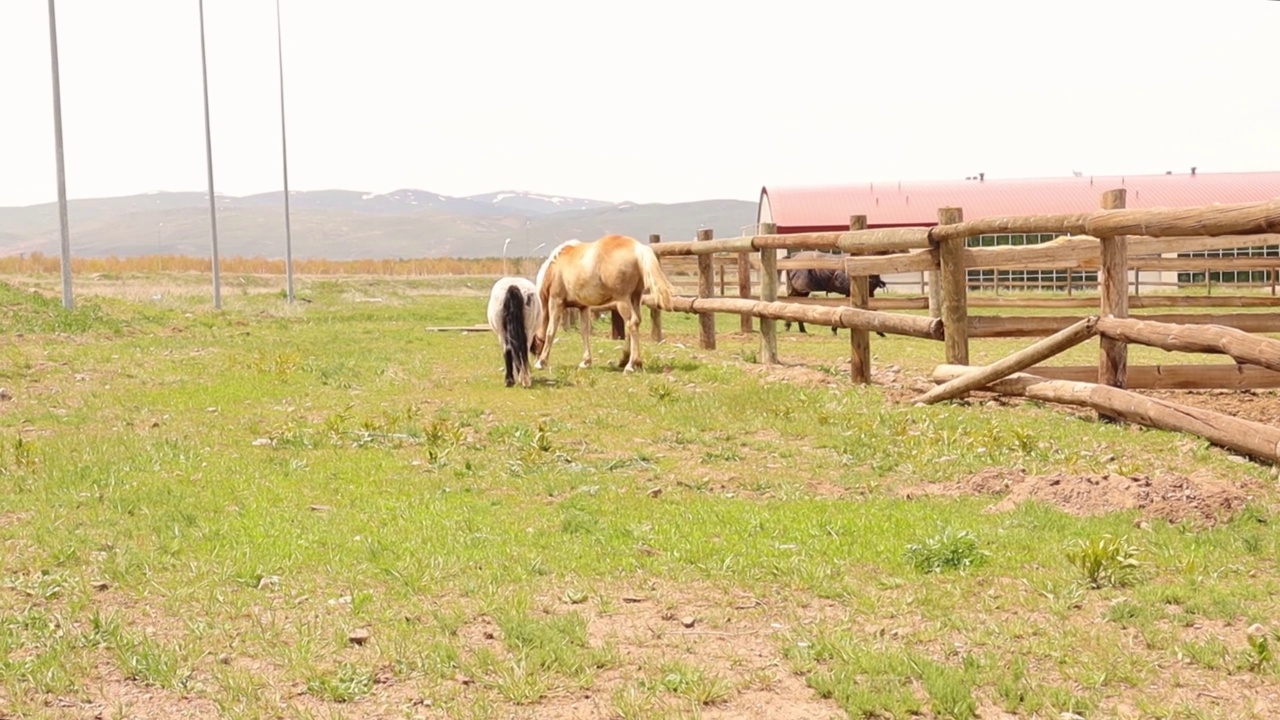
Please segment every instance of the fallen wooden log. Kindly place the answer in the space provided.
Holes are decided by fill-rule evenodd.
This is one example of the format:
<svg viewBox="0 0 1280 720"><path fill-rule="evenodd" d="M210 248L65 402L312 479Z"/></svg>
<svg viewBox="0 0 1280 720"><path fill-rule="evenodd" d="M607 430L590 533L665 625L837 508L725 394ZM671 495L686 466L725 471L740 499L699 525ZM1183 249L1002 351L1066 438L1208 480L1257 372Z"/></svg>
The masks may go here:
<svg viewBox="0 0 1280 720"><path fill-rule="evenodd" d="M1234 328L1214 325L1182 325L1140 320L1135 318L1101 318L1098 323L1098 332L1106 337L1127 342L1155 347L1170 351L1225 354L1240 362L1280 371L1280 341L1254 335Z"/></svg>
<svg viewBox="0 0 1280 720"><path fill-rule="evenodd" d="M992 337L1035 337L1048 336L1080 320L1081 316L1005 316L969 315L969 334L971 338ZM1220 314L1198 313L1166 313L1137 316L1147 321L1183 325L1219 325L1251 333L1280 332L1280 313L1226 313Z"/></svg>
<svg viewBox="0 0 1280 720"><path fill-rule="evenodd" d="M1235 390L1280 388L1280 373L1251 365L1227 364L1191 365L1130 365L1127 372L1126 388L1132 390L1205 390L1216 389ZM1099 378L1097 365L1075 366L1052 366L1036 365L1026 369L1024 373L1048 379L1093 382ZM946 382L938 379L973 370L973 366L940 365L934 380Z"/></svg>
<svg viewBox="0 0 1280 720"><path fill-rule="evenodd" d="M461 326L452 326L430 327L425 328L425 332L488 332L493 331L488 324L483 325Z"/></svg>
<svg viewBox="0 0 1280 720"><path fill-rule="evenodd" d="M943 326L941 320L922 316L904 315L847 307L831 307L780 302L766 302L735 298L693 298L677 296L672 298L672 306L669 310L690 313L702 313L711 312L733 314L747 314L761 318L835 327L857 329L938 340L943 339ZM646 305L653 306L652 296L646 295L643 300Z"/></svg>
<svg viewBox="0 0 1280 720"><path fill-rule="evenodd" d="M1261 307L1280 307L1280 297L1259 295L1251 296L1183 296L1157 293L1148 295L1129 295L1129 309L1143 309L1188 307L1211 308ZM1073 297L1029 297L1016 295L995 297L970 295L969 308L1000 308L1005 307L1054 309L1059 308L1097 308L1100 300L1095 293ZM985 284L993 284L991 280L985 280ZM1001 287L1007 286L1005 282L1000 282Z"/></svg>
<svg viewBox="0 0 1280 720"><path fill-rule="evenodd" d="M918 404L929 404L957 397L969 391L984 387L993 381L1029 367L1048 358L1052 357L1095 336L1098 317L1089 317L992 364L974 368L969 372L952 379L920 396L914 401Z"/></svg>
<svg viewBox="0 0 1280 720"><path fill-rule="evenodd" d="M1272 463L1280 461L1280 428L1270 426L1210 411L1143 396L1129 391L1093 383L1046 379L1025 373L1016 373L987 385L988 389L1002 394L1015 395L1048 402L1091 408L1104 415L1151 427L1199 435L1218 445ZM965 367L943 366L934 371L934 382L947 382L964 374Z"/></svg>

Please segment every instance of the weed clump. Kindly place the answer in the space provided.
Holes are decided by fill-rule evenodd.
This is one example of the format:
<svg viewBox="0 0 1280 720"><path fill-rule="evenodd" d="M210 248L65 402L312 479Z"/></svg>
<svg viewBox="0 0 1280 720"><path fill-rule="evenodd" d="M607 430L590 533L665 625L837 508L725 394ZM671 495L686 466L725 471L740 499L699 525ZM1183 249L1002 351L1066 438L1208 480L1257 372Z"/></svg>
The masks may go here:
<svg viewBox="0 0 1280 720"><path fill-rule="evenodd" d="M1139 549L1129 543L1127 537L1114 538L1108 534L1098 538L1087 540L1079 540L1066 550L1066 557L1069 563L1079 570L1088 586L1096 589L1106 587L1128 587L1139 580L1142 565L1138 559Z"/></svg>
<svg viewBox="0 0 1280 720"><path fill-rule="evenodd" d="M927 539L922 542L908 545L906 552L907 559L915 569L923 573L935 573L951 570L965 570L982 564L990 554L980 549L978 539L972 532L965 530L958 531L947 529L942 532Z"/></svg>

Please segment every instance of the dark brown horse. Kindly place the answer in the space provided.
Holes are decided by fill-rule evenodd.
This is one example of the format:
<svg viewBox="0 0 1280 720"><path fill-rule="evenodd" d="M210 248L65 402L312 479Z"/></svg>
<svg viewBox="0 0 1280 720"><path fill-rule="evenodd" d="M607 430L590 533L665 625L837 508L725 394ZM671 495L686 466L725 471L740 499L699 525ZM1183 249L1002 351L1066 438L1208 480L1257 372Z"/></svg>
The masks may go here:
<svg viewBox="0 0 1280 720"><path fill-rule="evenodd" d="M786 285L788 297L806 297L815 292L824 292L835 293L846 297L850 296L850 278L843 269L800 269L787 271ZM815 251L806 251L794 254L790 259L842 258L849 255L836 255ZM869 296L874 297L877 289L888 287L879 275L869 275L868 280ZM798 321L799 332L806 333L805 325ZM790 330L791 321L785 321L783 330ZM837 329L833 327L831 332L836 333Z"/></svg>

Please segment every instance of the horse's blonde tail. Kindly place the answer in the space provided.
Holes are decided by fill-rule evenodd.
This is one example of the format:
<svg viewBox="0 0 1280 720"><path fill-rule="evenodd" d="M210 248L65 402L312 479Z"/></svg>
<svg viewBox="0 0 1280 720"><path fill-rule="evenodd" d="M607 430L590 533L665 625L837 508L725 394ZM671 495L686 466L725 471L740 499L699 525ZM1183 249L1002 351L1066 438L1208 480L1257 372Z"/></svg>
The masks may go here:
<svg viewBox="0 0 1280 720"><path fill-rule="evenodd" d="M671 309L674 290L662 269L659 261L656 255L648 245L637 245L637 258L641 267L646 288L655 298L660 308L666 310Z"/></svg>

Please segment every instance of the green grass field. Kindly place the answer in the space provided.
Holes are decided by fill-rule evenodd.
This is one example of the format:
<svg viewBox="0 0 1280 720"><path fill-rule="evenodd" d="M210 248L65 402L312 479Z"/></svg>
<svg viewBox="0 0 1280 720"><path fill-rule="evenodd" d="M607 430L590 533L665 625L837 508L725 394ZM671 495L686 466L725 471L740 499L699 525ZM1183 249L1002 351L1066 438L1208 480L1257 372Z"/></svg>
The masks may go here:
<svg viewBox="0 0 1280 720"><path fill-rule="evenodd" d="M78 279L86 294L71 314L59 309L54 276L0 282L0 533L0 718L22 718L983 717L1273 717L1280 713L1279 535L1273 472L1187 435L1098 423L1091 415L1032 403L971 401L918 408L905 401L943 353L937 342L872 338L879 384L862 389L847 384L847 336L781 334L782 369L757 366L758 337L733 334L738 318L721 316L719 349L698 351L695 318L667 314L665 344L642 343L646 371L629 377L609 366L622 352L602 321L594 332L597 367L580 371L578 333L566 329L532 389L503 388L501 354L490 333L425 333L424 327L482 324L490 278L302 280L296 307L285 306L275 282L227 278L225 309L216 313L198 276L133 278L146 294L102 289L119 278ZM1036 501L986 513L998 497L901 492L1015 467L1036 475L1203 473L1249 494L1241 510L1217 523L1171 523L1126 509L1084 518ZM1030 341L974 341L974 362L991 361ZM1096 343L1062 357L1067 365L1096 362ZM1134 348L1130 362L1171 362L1171 354Z"/></svg>

